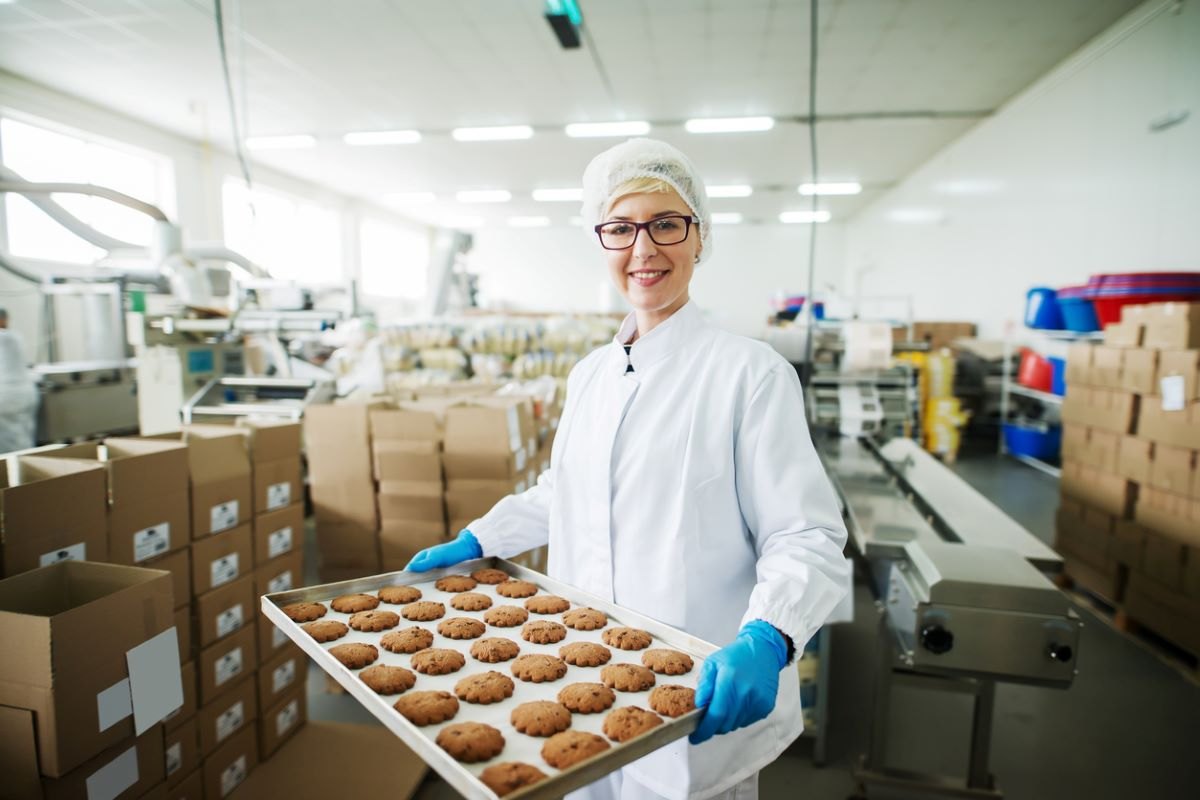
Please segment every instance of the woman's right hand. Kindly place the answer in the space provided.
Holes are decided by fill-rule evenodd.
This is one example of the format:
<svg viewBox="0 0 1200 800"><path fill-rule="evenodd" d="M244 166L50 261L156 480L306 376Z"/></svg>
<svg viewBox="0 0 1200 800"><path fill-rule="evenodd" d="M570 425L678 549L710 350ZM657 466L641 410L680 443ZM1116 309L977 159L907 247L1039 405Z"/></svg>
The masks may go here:
<svg viewBox="0 0 1200 800"><path fill-rule="evenodd" d="M477 539L469 530L463 529L455 540L425 549L416 554L405 568L407 571L424 572L432 569L448 567L466 561L482 557L482 549Z"/></svg>

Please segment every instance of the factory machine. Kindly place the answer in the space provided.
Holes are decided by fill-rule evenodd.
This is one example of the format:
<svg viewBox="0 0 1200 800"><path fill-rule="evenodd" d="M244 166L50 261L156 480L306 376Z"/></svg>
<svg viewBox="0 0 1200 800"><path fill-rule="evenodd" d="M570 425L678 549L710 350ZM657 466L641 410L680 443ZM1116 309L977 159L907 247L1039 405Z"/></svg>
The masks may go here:
<svg viewBox="0 0 1200 800"><path fill-rule="evenodd" d="M995 683L1012 682L1066 690L1076 675L1081 621L1045 573L1060 571L1062 558L911 440L896 437L882 445L870 438L831 437L817 442L821 457L841 500L852 547L865 564L878 609L881 643L871 744L856 773L864 797L880 791L918 792L923 797L1002 798L988 765ZM887 766L893 690L898 687L967 695L974 700L966 777L920 774Z"/></svg>

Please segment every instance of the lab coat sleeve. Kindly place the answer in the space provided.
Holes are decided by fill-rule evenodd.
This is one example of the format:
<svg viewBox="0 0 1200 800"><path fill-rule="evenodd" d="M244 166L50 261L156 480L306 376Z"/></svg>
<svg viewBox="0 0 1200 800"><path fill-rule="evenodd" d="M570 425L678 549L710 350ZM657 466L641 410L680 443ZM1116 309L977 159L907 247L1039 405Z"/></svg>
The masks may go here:
<svg viewBox="0 0 1200 800"><path fill-rule="evenodd" d="M536 484L522 493L504 497L485 516L472 522L468 527L480 544L484 556L511 557L546 544L549 537L549 517L553 486L554 465L540 475Z"/></svg>
<svg viewBox="0 0 1200 800"><path fill-rule="evenodd" d="M822 625L850 587L851 564L843 554L847 536L837 499L809 436L800 384L793 367L783 362L772 369L753 394L740 423L735 444L736 483L740 507L757 552L756 581L742 624L756 618L766 621L792 638L797 652Z"/></svg>

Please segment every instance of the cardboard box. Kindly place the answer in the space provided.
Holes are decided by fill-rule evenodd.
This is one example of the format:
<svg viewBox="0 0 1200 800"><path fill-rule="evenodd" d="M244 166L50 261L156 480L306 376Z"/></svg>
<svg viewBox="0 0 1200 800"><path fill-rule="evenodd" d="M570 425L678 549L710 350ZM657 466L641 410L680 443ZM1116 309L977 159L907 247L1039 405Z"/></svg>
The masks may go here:
<svg viewBox="0 0 1200 800"><path fill-rule="evenodd" d="M184 701L181 707L164 718L164 727L167 732L173 731L189 719L194 716L198 709L197 694L197 675L194 661L189 661L181 666L180 670Z"/></svg>
<svg viewBox="0 0 1200 800"><path fill-rule="evenodd" d="M263 713L259 722L259 748L260 758L265 760L273 755L278 749L301 729L307 719L306 687L301 685L284 694L276 704Z"/></svg>
<svg viewBox="0 0 1200 800"><path fill-rule="evenodd" d="M1169 536L1181 542L1200 547L1200 500L1169 493L1148 486L1142 488L1138 497L1135 519L1144 526L1152 531Z"/></svg>
<svg viewBox="0 0 1200 800"><path fill-rule="evenodd" d="M252 723L233 736L203 761L205 800L223 800L231 795L246 779L258 764L257 743L257 725ZM238 795L245 798L264 797L284 797L288 795L271 791L261 795L246 791ZM307 796L301 791L292 796Z"/></svg>
<svg viewBox="0 0 1200 800"><path fill-rule="evenodd" d="M202 767L193 771L174 786L168 787L165 800L204 800L203 783L203 771Z"/></svg>
<svg viewBox="0 0 1200 800"><path fill-rule="evenodd" d="M1080 424L1124 435L1133 432L1133 426L1137 416L1137 396L1129 393L1099 388L1072 388L1069 384L1062 408L1062 420L1066 423Z"/></svg>
<svg viewBox="0 0 1200 800"><path fill-rule="evenodd" d="M284 651L291 641L283 631L274 625L266 615L262 613L260 607L257 613L257 627L258 631L257 638L260 669L271 661Z"/></svg>
<svg viewBox="0 0 1200 800"><path fill-rule="evenodd" d="M1182 410L1164 411L1162 405L1162 398L1157 396L1148 396L1142 398L1139 410L1137 428L1139 437L1172 446L1200 450L1200 401L1188 401Z"/></svg>
<svg viewBox="0 0 1200 800"><path fill-rule="evenodd" d="M230 531L210 536L195 542L192 548L192 581L193 591L197 597L252 573L254 566L251 525L244 525Z"/></svg>
<svg viewBox="0 0 1200 800"><path fill-rule="evenodd" d="M1130 574L1124 605L1125 612L1140 624L1152 630L1178 645L1192 652L1200 652L1200 602L1161 586L1148 577L1135 572Z"/></svg>
<svg viewBox="0 0 1200 800"><path fill-rule="evenodd" d="M1117 388L1137 394L1153 394L1157 392L1157 383L1159 351L1151 349L1132 349L1123 351L1124 357L1120 380Z"/></svg>
<svg viewBox="0 0 1200 800"><path fill-rule="evenodd" d="M1116 323L1111 323L1104 326L1104 342L1106 346L1129 348L1139 348L1142 344L1145 326L1139 321L1123 321Z"/></svg>
<svg viewBox="0 0 1200 800"><path fill-rule="evenodd" d="M303 555L300 549L295 549L290 554L274 559L256 568L254 574L254 594L256 599L262 595L291 590L304 585Z"/></svg>
<svg viewBox="0 0 1200 800"><path fill-rule="evenodd" d="M138 737L131 737L109 748L66 775L56 779L42 777L40 797L44 800L82 800L99 797L112 798L116 800L136 800L164 781L163 727L155 725Z"/></svg>
<svg viewBox="0 0 1200 800"><path fill-rule="evenodd" d="M302 426L299 422L265 420L242 417L237 420L237 428L245 432L247 448L253 464L300 458L302 450Z"/></svg>
<svg viewBox="0 0 1200 800"><path fill-rule="evenodd" d="M206 705L202 705L197 714L199 743L201 756L207 756L236 733L248 727L258 716L257 683L253 675L248 675L224 694Z"/></svg>
<svg viewBox="0 0 1200 800"><path fill-rule="evenodd" d="M1147 305L1145 322L1144 347L1183 350L1200 348L1200 303L1187 303L1172 302Z"/></svg>
<svg viewBox="0 0 1200 800"><path fill-rule="evenodd" d="M179 608L189 605L192 597L191 551L189 546L167 555L144 562L141 566L148 569L163 570L167 571L171 574L172 580L173 595L175 608Z"/></svg>
<svg viewBox="0 0 1200 800"><path fill-rule="evenodd" d="M256 600L253 575L249 574L211 591L197 598L195 602L196 640L199 647L204 648L251 624L256 610Z"/></svg>
<svg viewBox="0 0 1200 800"><path fill-rule="evenodd" d="M373 569L365 566L352 566L319 564L317 572L319 583L330 583L351 580L378 573L381 571L377 564Z"/></svg>
<svg viewBox="0 0 1200 800"><path fill-rule="evenodd" d="M1062 426L1062 436L1060 450L1060 459L1083 462L1087 461L1087 451L1090 428L1084 425L1067 423Z"/></svg>
<svg viewBox="0 0 1200 800"><path fill-rule="evenodd" d="M394 521L384 521L380 533L381 566L383 571L401 571L416 553L423 549L449 541L445 523Z"/></svg>
<svg viewBox="0 0 1200 800"><path fill-rule="evenodd" d="M1186 401L1200 399L1200 350L1162 350L1160 354L1154 390L1146 393L1150 394L1169 395L1172 391L1179 392L1178 386L1173 390L1169 385L1164 386L1163 380L1168 378L1168 384L1173 380L1177 384L1182 384L1182 395Z"/></svg>
<svg viewBox="0 0 1200 800"><path fill-rule="evenodd" d="M271 560L301 550L303 546L304 522L304 508L302 502L281 509L258 515L255 519L253 527L254 553L255 564L261 566Z"/></svg>
<svg viewBox="0 0 1200 800"><path fill-rule="evenodd" d="M384 492L385 484L381 484L381 489L377 498L381 523L381 527L393 520L416 521L430 522L445 525L446 511L441 483L436 483L422 489L414 485L388 487L391 491ZM391 493L398 489L404 493Z"/></svg>
<svg viewBox="0 0 1200 800"><path fill-rule="evenodd" d="M108 556L107 528L106 479L103 467L94 463L36 456L18 456L0 462L0 577L7 577L64 560L106 561Z"/></svg>
<svg viewBox="0 0 1200 800"><path fill-rule="evenodd" d="M1120 568L1114 563L1107 569L1099 569L1070 554L1064 555L1063 564L1064 572L1079 586L1111 603L1119 603L1125 594L1125 582L1126 570Z"/></svg>
<svg viewBox="0 0 1200 800"><path fill-rule="evenodd" d="M333 481L319 482L312 478L310 490L314 516L318 523L353 526L362 529L373 531L378 528L375 499L375 486L373 478L367 477L362 482L344 481Z"/></svg>
<svg viewBox="0 0 1200 800"><path fill-rule="evenodd" d="M411 440L413 441L375 441L372 446L375 479L381 482L399 481L441 485L443 481L441 446L439 441Z"/></svg>
<svg viewBox="0 0 1200 800"><path fill-rule="evenodd" d="M281 702L286 694L298 688L302 691L307 678L308 658L298 646L288 643L268 661L262 664L257 674L259 709L263 711Z"/></svg>
<svg viewBox="0 0 1200 800"><path fill-rule="evenodd" d="M1086 511L1073 509L1070 504L1065 503L1056 512L1056 532L1055 549L1065 555L1070 555L1101 571L1111 571L1113 564L1113 518L1100 512L1088 515Z"/></svg>
<svg viewBox="0 0 1200 800"><path fill-rule="evenodd" d="M522 412L528 407L528 402L513 398L488 398L494 401L507 401L502 403L484 404L484 398L475 398L469 403L447 409L444 449L444 471L447 479L515 479L524 468L531 453L527 450L523 418L525 412L531 417L528 423L533 439L531 411Z"/></svg>
<svg viewBox="0 0 1200 800"><path fill-rule="evenodd" d="M65 562L0 581L0 667L0 704L32 712L37 732L38 761L42 774L59 778L105 749L135 734L130 697L144 709L144 722L153 725L182 704L170 577L160 572L132 567L84 562ZM177 679L158 686L150 672L174 673ZM137 670L131 674L129 659L135 659Z"/></svg>
<svg viewBox="0 0 1200 800"><path fill-rule="evenodd" d="M253 510L256 515L281 509L294 504L303 504L303 487L301 463L299 457L274 461L255 463L253 469Z"/></svg>
<svg viewBox="0 0 1200 800"><path fill-rule="evenodd" d="M1120 348L1097 345L1092 347L1092 363L1090 375L1090 385L1097 387L1112 389L1120 389L1125 355L1127 350Z"/></svg>
<svg viewBox="0 0 1200 800"><path fill-rule="evenodd" d="M454 481L448 484L445 499L448 518L455 520L465 519L472 521L486 514L502 499L510 494L526 490L524 479L515 481Z"/></svg>
<svg viewBox="0 0 1200 800"><path fill-rule="evenodd" d="M379 404L353 403L310 406L304 416L304 435L307 447L311 499L317 520L339 524L353 524L365 529L375 530L377 526L374 499L374 485L370 441L369 413Z"/></svg>
<svg viewBox="0 0 1200 800"><path fill-rule="evenodd" d="M258 662L256 643L257 636L253 626L248 626L200 651L197 664L198 670L198 699L202 708L230 690L256 669Z"/></svg>
<svg viewBox="0 0 1200 800"><path fill-rule="evenodd" d="M365 529L353 524L339 524L318 520L316 527L317 546L322 566L336 567L338 566L372 568L378 572L379 558L379 540L376 528ZM368 571L359 574L374 574Z"/></svg>
<svg viewBox="0 0 1200 800"><path fill-rule="evenodd" d="M394 409L384 408L371 409L369 417L372 444L409 442L414 443L440 443L444 437L443 422L446 410L449 406L444 404L439 407L410 403Z"/></svg>
<svg viewBox="0 0 1200 800"><path fill-rule="evenodd" d="M197 724L195 715L172 731L166 733L164 737L164 753L166 782L167 786L176 786L200 766L200 755Z"/></svg>
<svg viewBox="0 0 1200 800"><path fill-rule="evenodd" d="M1148 483L1152 466L1155 446L1152 442L1138 437L1130 436L1122 436L1118 448L1116 473L1140 485Z"/></svg>
<svg viewBox="0 0 1200 800"><path fill-rule="evenodd" d="M1064 425L1061 453L1061 458L1066 461L1076 461L1101 470L1114 473L1118 472L1118 453L1122 437L1117 434L1097 428L1090 428L1076 424Z"/></svg>
<svg viewBox="0 0 1200 800"><path fill-rule="evenodd" d="M180 664L190 660L194 654L194 643L192 635L192 608L190 603L175 609L174 614L174 624L176 629Z"/></svg>
<svg viewBox="0 0 1200 800"><path fill-rule="evenodd" d="M1130 518L1136 490L1134 484L1120 476L1102 471L1081 463L1068 461L1063 463L1060 480L1062 494L1120 519Z"/></svg>
<svg viewBox="0 0 1200 800"><path fill-rule="evenodd" d="M1084 388L1090 385L1091 379L1093 345L1085 342L1068 345L1066 362L1065 379L1067 387Z"/></svg>
<svg viewBox="0 0 1200 800"><path fill-rule="evenodd" d="M190 479L192 533L193 539L202 539L210 535L231 529L249 522L252 514L251 501L251 471L244 435L236 429L226 426L192 425L181 432L163 438L181 439L187 445Z"/></svg>
<svg viewBox="0 0 1200 800"><path fill-rule="evenodd" d="M1114 527L1114 537L1112 541L1112 552L1115 559L1118 563L1131 568L1140 568L1143 556L1145 541L1148 534L1145 528L1132 521L1124 520L1116 520Z"/></svg>
<svg viewBox="0 0 1200 800"><path fill-rule="evenodd" d="M1147 532L1144 542L1142 563L1136 568L1143 574L1151 578L1164 587L1180 593L1183 588L1184 576L1190 548L1185 544L1167 536L1151 532Z"/></svg>
<svg viewBox="0 0 1200 800"><path fill-rule="evenodd" d="M1192 496L1197 466L1197 452L1194 450L1159 444L1155 449L1155 455L1150 472L1149 485L1167 492L1187 496Z"/></svg>

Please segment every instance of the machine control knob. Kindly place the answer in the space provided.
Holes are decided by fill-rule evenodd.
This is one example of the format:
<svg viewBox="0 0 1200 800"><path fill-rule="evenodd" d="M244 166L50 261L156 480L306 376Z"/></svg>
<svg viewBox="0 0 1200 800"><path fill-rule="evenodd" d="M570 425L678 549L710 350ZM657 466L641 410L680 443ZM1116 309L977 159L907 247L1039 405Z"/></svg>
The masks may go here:
<svg viewBox="0 0 1200 800"><path fill-rule="evenodd" d="M944 654L952 649L954 641L954 637L952 633L941 625L935 624L923 628L920 635L921 645L930 652L936 655Z"/></svg>
<svg viewBox="0 0 1200 800"><path fill-rule="evenodd" d="M1050 659L1063 663L1071 662L1073 656L1073 649L1068 645L1051 644L1048 649L1047 654Z"/></svg>

